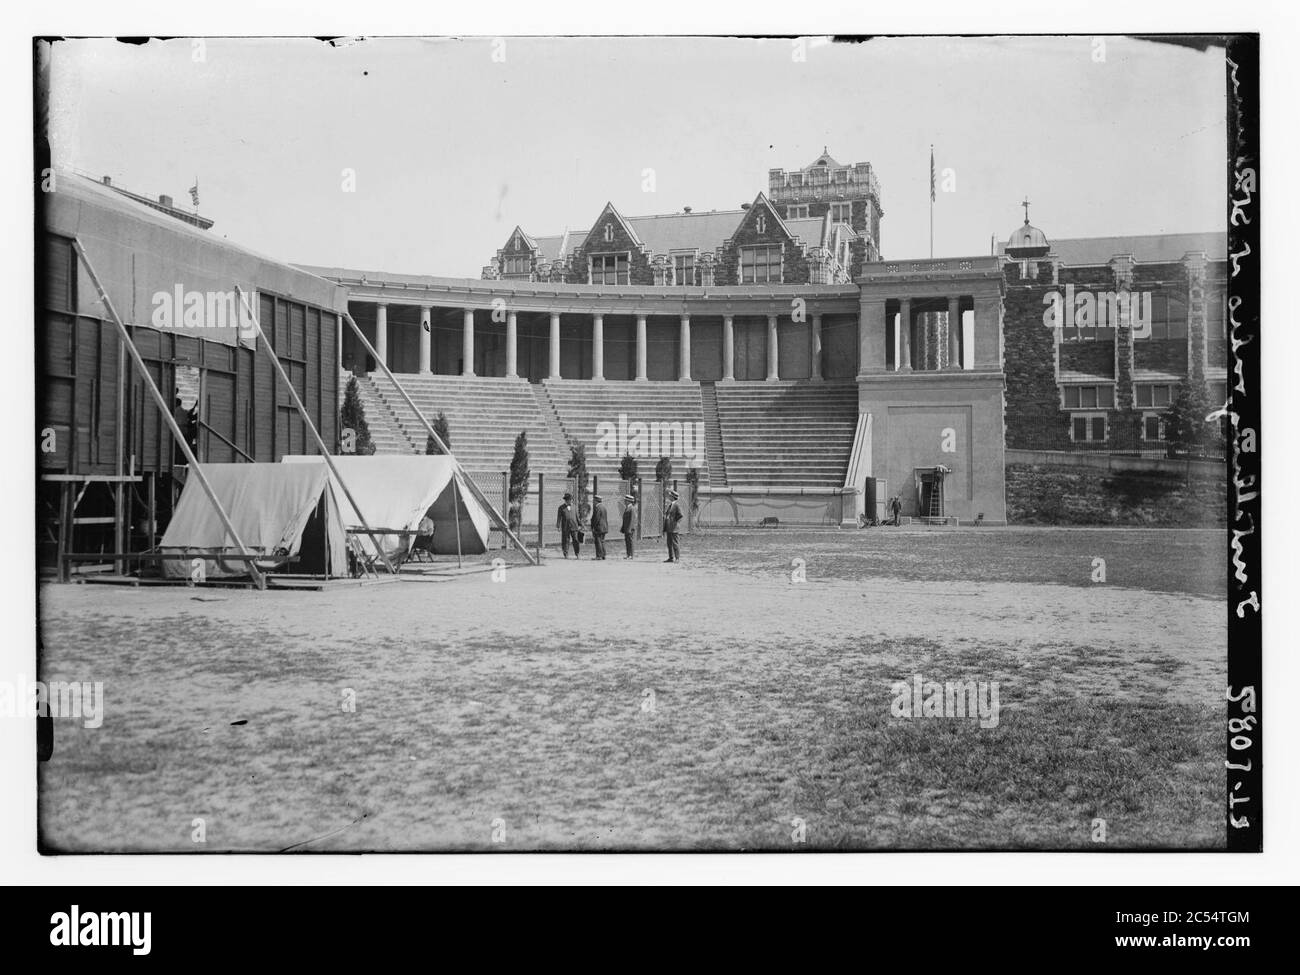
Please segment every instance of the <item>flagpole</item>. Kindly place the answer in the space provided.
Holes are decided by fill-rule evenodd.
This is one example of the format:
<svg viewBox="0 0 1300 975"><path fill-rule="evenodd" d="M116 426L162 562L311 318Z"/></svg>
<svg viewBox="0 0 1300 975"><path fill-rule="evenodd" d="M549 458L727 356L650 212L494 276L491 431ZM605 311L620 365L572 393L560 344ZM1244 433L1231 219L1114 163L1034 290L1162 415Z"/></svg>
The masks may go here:
<svg viewBox="0 0 1300 975"><path fill-rule="evenodd" d="M931 143L930 192L930 212L929 216L930 232L930 259L933 259L933 219L935 195L935 177L933 145Z"/></svg>

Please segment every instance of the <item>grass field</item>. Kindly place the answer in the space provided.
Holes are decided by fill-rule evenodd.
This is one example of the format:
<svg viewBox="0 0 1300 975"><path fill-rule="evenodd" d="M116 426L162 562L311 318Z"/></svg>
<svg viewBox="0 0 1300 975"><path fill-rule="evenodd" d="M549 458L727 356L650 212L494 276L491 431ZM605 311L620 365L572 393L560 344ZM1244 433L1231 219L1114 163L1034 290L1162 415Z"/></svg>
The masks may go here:
<svg viewBox="0 0 1300 975"><path fill-rule="evenodd" d="M59 719L53 760L40 766L41 834L49 851L278 851L624 849L1214 848L1224 845L1223 773L1226 618L1224 532L1024 529L714 532L686 537L682 565L664 565L660 548L647 544L635 562L560 561L444 580L338 586L322 593L46 585L41 592L48 679L104 681L106 705L102 728ZM995 728L968 718L897 717L894 685L918 675L926 681L997 681L1000 709ZM1095 559L1105 559L1106 582L1094 582Z"/></svg>

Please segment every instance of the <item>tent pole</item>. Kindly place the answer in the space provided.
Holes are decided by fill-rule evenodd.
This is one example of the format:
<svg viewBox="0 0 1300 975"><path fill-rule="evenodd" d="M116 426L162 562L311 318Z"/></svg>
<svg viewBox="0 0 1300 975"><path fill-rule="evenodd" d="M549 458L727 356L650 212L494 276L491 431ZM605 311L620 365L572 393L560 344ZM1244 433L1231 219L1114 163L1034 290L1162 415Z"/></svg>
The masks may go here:
<svg viewBox="0 0 1300 975"><path fill-rule="evenodd" d="M452 458L458 471L464 473L463 467L437 433L428 419L413 401L371 344L349 313L345 311L343 316L366 351L375 361L407 404L414 412L442 452ZM497 526L516 547L530 564L538 565L540 556L536 559L510 528L508 523L480 490L475 482L466 473L465 477L472 496L488 510L490 516Z"/></svg>
<svg viewBox="0 0 1300 975"><path fill-rule="evenodd" d="M385 553L377 537L369 525L336 467L330 453L300 398L284 370L274 349L266 337L241 288L237 284L235 290L248 314L249 319L253 324L257 335L262 341L273 366L287 388L294 403L322 454L333 476L338 482L376 548L377 553L390 573L396 575L397 571Z"/></svg>
<svg viewBox="0 0 1300 975"><path fill-rule="evenodd" d="M97 292L118 331L119 335L156 404L172 435L180 445L189 466L217 513L225 530L240 555L250 556L254 554L244 545L174 418L172 414L172 405L166 402L146 367L124 323L115 309L78 237L74 237L73 245ZM266 589L266 577L252 560L246 562L250 575L259 589Z"/></svg>
<svg viewBox="0 0 1300 975"><path fill-rule="evenodd" d="M456 478L452 477L452 487L456 532L458 568L463 568L460 526L459 489Z"/></svg>

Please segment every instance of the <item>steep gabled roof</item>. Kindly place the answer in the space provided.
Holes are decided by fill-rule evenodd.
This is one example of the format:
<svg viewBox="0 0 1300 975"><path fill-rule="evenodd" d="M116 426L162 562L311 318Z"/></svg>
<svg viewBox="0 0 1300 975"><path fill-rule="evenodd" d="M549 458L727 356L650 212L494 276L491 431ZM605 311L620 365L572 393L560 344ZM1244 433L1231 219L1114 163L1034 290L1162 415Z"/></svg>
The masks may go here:
<svg viewBox="0 0 1300 975"><path fill-rule="evenodd" d="M514 241L516 237L520 238L523 243L530 249L536 249L536 242L530 235L523 231L521 226L517 225L508 237L508 243Z"/></svg>
<svg viewBox="0 0 1300 975"><path fill-rule="evenodd" d="M582 240L584 246L587 240L611 219L615 220L622 228L635 245L645 247L636 231L628 221L617 209L612 202L608 201L602 209L600 216L589 232Z"/></svg>

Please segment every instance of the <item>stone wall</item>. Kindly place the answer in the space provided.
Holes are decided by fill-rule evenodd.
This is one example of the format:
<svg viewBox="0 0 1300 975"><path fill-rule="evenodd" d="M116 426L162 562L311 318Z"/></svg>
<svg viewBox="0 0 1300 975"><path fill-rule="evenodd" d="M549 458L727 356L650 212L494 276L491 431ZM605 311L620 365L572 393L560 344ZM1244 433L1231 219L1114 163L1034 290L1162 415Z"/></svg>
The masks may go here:
<svg viewBox="0 0 1300 975"><path fill-rule="evenodd" d="M1011 525L1117 525L1180 528L1225 528L1226 494L1226 468L1219 476L1116 472L1088 468L1011 463L1006 466L1007 519Z"/></svg>

